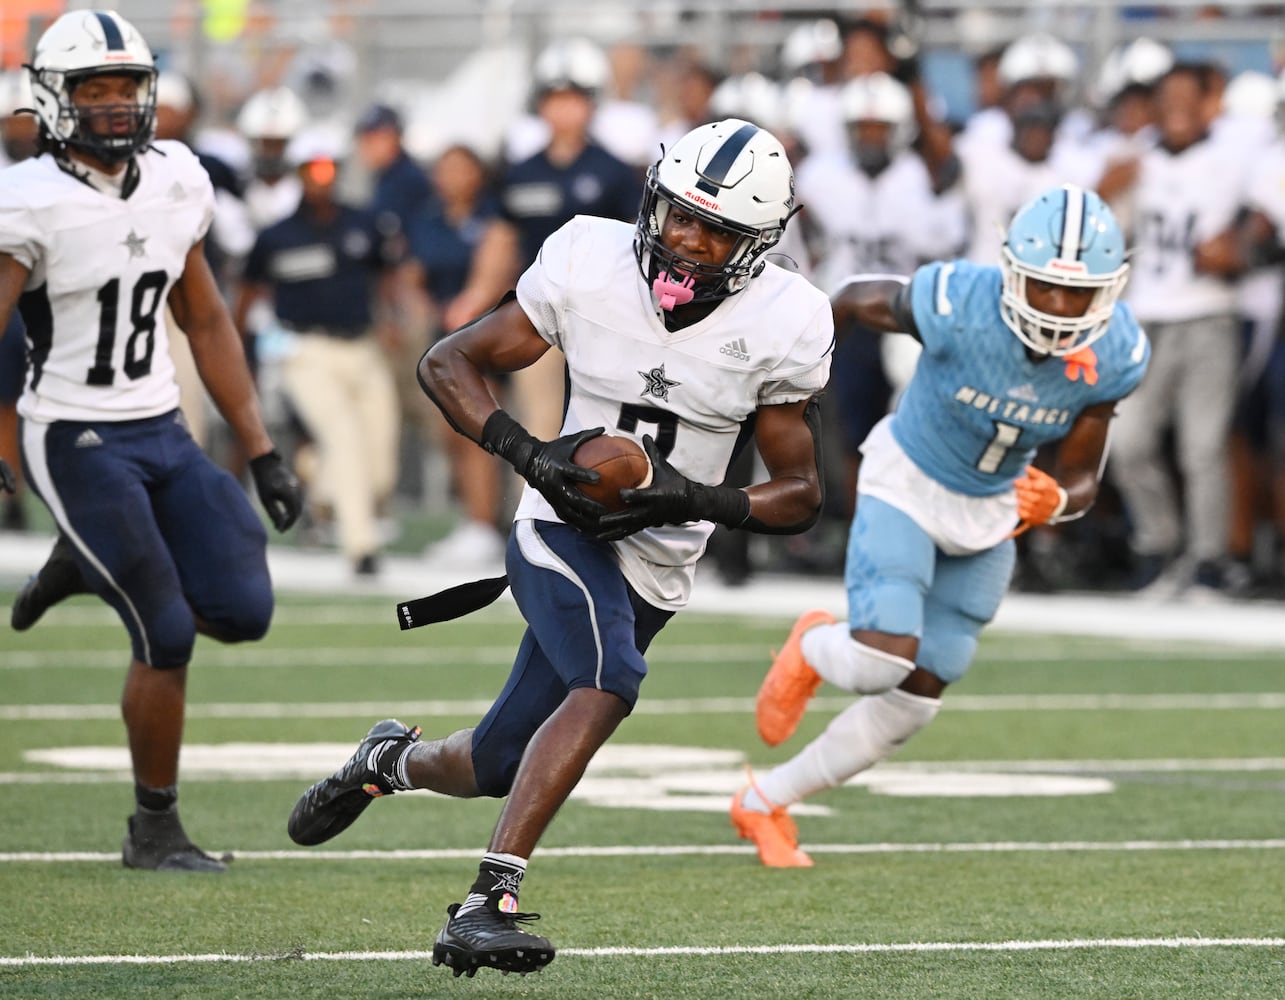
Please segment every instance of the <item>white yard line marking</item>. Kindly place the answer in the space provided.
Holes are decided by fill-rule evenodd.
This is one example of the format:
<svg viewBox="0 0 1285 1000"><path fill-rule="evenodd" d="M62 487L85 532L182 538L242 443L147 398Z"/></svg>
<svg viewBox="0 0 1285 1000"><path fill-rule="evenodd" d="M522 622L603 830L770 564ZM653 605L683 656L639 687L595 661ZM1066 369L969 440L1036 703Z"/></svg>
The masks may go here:
<svg viewBox="0 0 1285 1000"><path fill-rule="evenodd" d="M1107 949L1274 948L1285 946L1285 938L1239 937L1220 938L1198 937L1013 940L989 942L931 942L716 946L558 948L559 956L591 958L677 956L710 957L737 955L815 954L1066 951ZM251 963L286 960L343 962L354 961L423 961L431 959L432 951L296 952L273 954L240 954L218 953L167 955L97 955L0 957L0 967L110 965L165 965L211 963Z"/></svg>
<svg viewBox="0 0 1285 1000"><path fill-rule="evenodd" d="M951 711L973 712L1042 711L1202 711L1285 710L1285 692L1258 692L1252 693L1142 695L1118 694L1011 695L956 695L946 701ZM361 718L390 715L428 717L483 715L491 706L490 699L413 701L281 703L277 702L188 704L186 715L188 719L327 718ZM120 710L117 704L34 704L0 706L0 721L87 721L119 718ZM687 699L642 699L634 709L634 714L752 714L755 708L753 698L720 697ZM813 711L838 711L850 705L852 698L818 697L810 706Z"/></svg>
<svg viewBox="0 0 1285 1000"><path fill-rule="evenodd" d="M1285 771L1285 757L1256 758L1061 760L883 762L877 772L884 776L900 774L971 773L996 774L1092 774L1255 773ZM32 770L17 772L0 772L0 785L59 785L133 783L132 773L125 767L105 767L99 770ZM302 780L306 777L295 774L288 768L269 768L265 770L241 769L232 774L218 769L206 771L191 769L183 776L185 783ZM859 777L848 783L855 786L863 780Z"/></svg>
<svg viewBox="0 0 1285 1000"><path fill-rule="evenodd" d="M1252 840L1141 840L1106 842L1078 841L1052 842L984 842L832 844L802 844L809 852L840 855L1015 853L1200 851L1285 850L1285 838ZM449 849L357 850L296 850L234 851L235 858L253 861L428 861L474 859L479 854L476 848ZM540 858L592 858L754 855L755 847L735 845L622 845L541 848ZM2 852L0 863L31 863L120 862L120 852Z"/></svg>
<svg viewBox="0 0 1285 1000"><path fill-rule="evenodd" d="M371 666L424 666L480 663L503 667L511 664L517 642L501 645L434 647L428 645L406 646L312 646L281 649L250 645L227 648L211 646L198 649L193 661L203 668L290 668L294 667L367 668ZM1128 656L1139 661L1215 658L1222 662L1259 662L1276 660L1250 650L1193 643L1178 646L1123 643L1103 648L1066 647L1051 641L1041 648L985 649L978 655L978 666L993 663L1107 662L1120 660L1126 647ZM101 669L123 670L128 665L128 650L123 647L103 650L6 649L0 659L0 670ZM659 644L647 656L653 666L678 663L686 664L761 663L765 670L771 659L772 642L752 643Z"/></svg>

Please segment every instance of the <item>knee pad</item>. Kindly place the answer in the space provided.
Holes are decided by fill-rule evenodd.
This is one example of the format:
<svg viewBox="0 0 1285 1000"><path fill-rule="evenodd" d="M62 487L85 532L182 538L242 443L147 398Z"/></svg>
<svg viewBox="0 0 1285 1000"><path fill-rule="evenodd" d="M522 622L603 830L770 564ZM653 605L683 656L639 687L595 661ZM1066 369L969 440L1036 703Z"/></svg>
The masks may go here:
<svg viewBox="0 0 1285 1000"><path fill-rule="evenodd" d="M807 662L828 682L853 693L876 694L897 687L916 666L910 660L863 644L852 637L847 622L814 627L805 633L802 642L802 651Z"/></svg>
<svg viewBox="0 0 1285 1000"><path fill-rule="evenodd" d="M182 668L190 662L195 642L196 633L195 620L186 602L180 599L169 603L165 608L150 616L144 624L143 636L136 636L134 628L129 630L134 637L133 650L134 658L159 670Z"/></svg>

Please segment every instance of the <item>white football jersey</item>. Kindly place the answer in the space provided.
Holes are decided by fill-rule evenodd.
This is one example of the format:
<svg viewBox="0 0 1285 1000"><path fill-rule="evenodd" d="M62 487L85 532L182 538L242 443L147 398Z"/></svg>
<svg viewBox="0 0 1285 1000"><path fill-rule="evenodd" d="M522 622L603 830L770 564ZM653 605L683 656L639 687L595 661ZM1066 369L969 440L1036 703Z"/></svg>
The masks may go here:
<svg viewBox="0 0 1285 1000"><path fill-rule="evenodd" d="M637 266L631 224L579 215L547 239L537 259L518 281L517 300L541 335L565 354L571 382L562 434L602 426L608 433L640 440L649 433L677 471L698 483L721 484L743 424L759 407L806 400L821 391L828 379L834 332L828 298L803 278L771 263L739 293L727 298L705 319L679 331L668 332ZM648 529L615 544L627 579L653 606L675 610L688 602L695 566L714 527L707 521ZM528 485L515 517L558 520L544 497Z"/></svg>
<svg viewBox="0 0 1285 1000"><path fill-rule="evenodd" d="M956 145L962 166L964 195L969 216L971 236L966 258L972 262L985 265L998 265L1006 231L1014 215L1029 201L1051 188L1064 183L1073 183L1086 188L1094 187L1100 175L1102 165L1095 156L1064 145L1055 147L1055 154L1039 164L1024 159L1008 146L979 142Z"/></svg>
<svg viewBox="0 0 1285 1000"><path fill-rule="evenodd" d="M1195 273L1192 256L1198 244L1217 235L1232 224L1246 193L1247 175L1246 157L1235 145L1213 138L1200 141L1175 154L1158 145L1143 155L1134 192L1134 235L1129 282L1124 293L1140 323L1184 321L1233 312L1236 306L1235 285L1218 276Z"/></svg>
<svg viewBox="0 0 1285 1000"><path fill-rule="evenodd" d="M966 233L966 218L961 197L933 194L931 178L921 158L913 152L902 152L874 178L856 168L846 151L810 156L801 163L796 176L797 194L805 212L821 236L820 256L814 268L814 283L828 291L836 290L842 280L855 273L893 273L907 276L928 260L955 256L962 248Z"/></svg>
<svg viewBox="0 0 1285 1000"><path fill-rule="evenodd" d="M215 200L207 174L186 145L164 140L137 156L139 182L128 198L103 193L63 171L48 153L0 171L0 252L11 255L30 271L22 300L30 362L18 412L32 420L129 420L158 415L178 407L179 394L169 348L165 303L170 290L184 270L187 254L203 237L211 222Z"/></svg>

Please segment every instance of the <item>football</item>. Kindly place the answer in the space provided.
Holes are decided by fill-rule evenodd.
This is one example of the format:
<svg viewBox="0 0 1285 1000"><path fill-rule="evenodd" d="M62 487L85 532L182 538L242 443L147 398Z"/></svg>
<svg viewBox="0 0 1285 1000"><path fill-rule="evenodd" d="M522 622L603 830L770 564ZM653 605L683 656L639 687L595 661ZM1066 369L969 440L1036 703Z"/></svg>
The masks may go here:
<svg viewBox="0 0 1285 1000"><path fill-rule="evenodd" d="M587 440L577 448L572 457L574 464L599 472L600 478L597 483L576 483L582 493L613 511L623 510L626 506L619 494L621 489L643 487L651 482L651 465L643 449L632 439L604 434Z"/></svg>

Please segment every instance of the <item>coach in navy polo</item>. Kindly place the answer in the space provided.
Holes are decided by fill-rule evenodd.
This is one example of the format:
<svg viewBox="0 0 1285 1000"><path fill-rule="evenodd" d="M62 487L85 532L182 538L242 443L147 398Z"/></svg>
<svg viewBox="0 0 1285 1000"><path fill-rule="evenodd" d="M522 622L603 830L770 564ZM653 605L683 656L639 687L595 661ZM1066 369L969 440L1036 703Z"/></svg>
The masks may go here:
<svg viewBox="0 0 1285 1000"><path fill-rule="evenodd" d="M281 372L288 397L319 447L321 468L310 499L325 498L333 505L340 546L359 575L377 571L377 507L395 485L399 420L395 389L386 356L374 333L381 306L381 278L400 261L403 239L391 219L341 203L336 197L339 144L323 132L305 132L292 140L286 156L299 171L304 193L297 212L261 232L246 263L243 288L236 315L241 323L254 299L270 294L278 322L293 335Z"/></svg>

